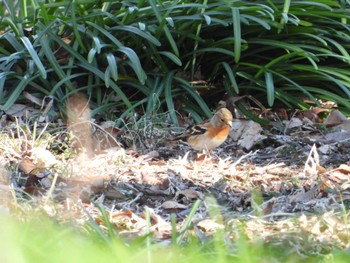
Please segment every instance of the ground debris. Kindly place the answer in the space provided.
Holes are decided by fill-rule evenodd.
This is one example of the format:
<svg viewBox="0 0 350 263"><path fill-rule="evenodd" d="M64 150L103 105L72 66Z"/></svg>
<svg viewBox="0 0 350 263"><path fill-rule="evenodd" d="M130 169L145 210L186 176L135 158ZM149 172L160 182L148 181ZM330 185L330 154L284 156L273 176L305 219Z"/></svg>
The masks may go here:
<svg viewBox="0 0 350 263"><path fill-rule="evenodd" d="M26 141L21 130L14 139L7 133L1 141L4 151L0 156L2 170L0 181L0 191L7 193L2 198L11 198L10 192L14 192L18 200L33 199L32 203L45 204L43 210L60 220L75 220L82 225L92 218L105 229L106 224L98 207L103 207L112 225L120 235L128 239L134 239L145 234L148 222L155 240L170 241L172 228L171 221L172 214L177 223L175 228L180 229L190 214L193 204L200 202L191 222L191 229L201 242L206 242L214 232L225 230L230 239L235 237L244 221L244 231L251 240L263 239L280 247L289 242L290 252L306 253L305 242L311 242L308 248L316 253L325 253L332 247L348 248L350 243L343 231L350 229L344 218L350 216L342 214L344 221L339 220L340 216L348 206L350 198L350 171L348 154L350 147L346 121L339 113L335 120L330 119L328 125L333 129L342 124L342 128L325 134L313 126L313 120L295 117L282 121L283 128L276 132L276 124L266 131L261 126L246 120L237 123L246 123L240 134L234 133L227 142L210 153L201 155L187 146L176 144L169 147L166 142L157 142L152 138L152 147L140 150L123 149L118 142L111 147L92 152L91 145L89 151L67 152L69 145L54 155L48 141L39 149L31 139ZM112 127L116 136L121 133ZM207 200L215 199L215 205ZM149 214L150 222L145 219ZM309 112L313 117L316 112ZM50 207L48 200L54 204Z"/></svg>

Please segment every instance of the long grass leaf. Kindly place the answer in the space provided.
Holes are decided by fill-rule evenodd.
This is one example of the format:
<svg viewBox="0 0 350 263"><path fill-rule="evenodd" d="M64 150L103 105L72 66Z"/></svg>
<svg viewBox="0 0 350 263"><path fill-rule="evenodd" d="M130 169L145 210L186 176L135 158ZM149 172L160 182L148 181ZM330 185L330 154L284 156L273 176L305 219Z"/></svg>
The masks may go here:
<svg viewBox="0 0 350 263"><path fill-rule="evenodd" d="M323 38L335 46L343 56L343 60L348 63L350 63L350 56L345 47L343 46L333 39L325 37Z"/></svg>
<svg viewBox="0 0 350 263"><path fill-rule="evenodd" d="M20 38L22 41L24 45L28 51L38 69L42 77L42 78L46 79L47 75L45 68L40 59L32 44L28 38L24 36Z"/></svg>
<svg viewBox="0 0 350 263"><path fill-rule="evenodd" d="M288 23L288 15L291 3L291 0L284 0L284 4L283 8L282 15L280 23L282 26Z"/></svg>
<svg viewBox="0 0 350 263"><path fill-rule="evenodd" d="M3 34L5 35L0 36L0 38L4 37L12 46L17 52L23 51L24 47L20 43L14 35L15 34L8 33Z"/></svg>
<svg viewBox="0 0 350 263"><path fill-rule="evenodd" d="M329 91L322 89L314 87L307 86L306 88L311 92L322 95L322 98L324 98L327 100L335 101L339 104L343 105L344 106L348 109L350 109L350 104L349 100L344 98Z"/></svg>
<svg viewBox="0 0 350 263"><path fill-rule="evenodd" d="M105 29L98 25L89 21L86 22L86 23L100 32L113 42L119 48L124 46L120 41Z"/></svg>
<svg viewBox="0 0 350 263"><path fill-rule="evenodd" d="M130 107L131 109L132 105L129 100L125 94L116 83L112 80L111 79L110 84L111 88L117 93L120 98L125 104L128 108ZM79 66L86 69L94 74L103 80L105 79L105 75L100 70L88 63L78 63Z"/></svg>
<svg viewBox="0 0 350 263"><path fill-rule="evenodd" d="M107 55L106 53L106 56L110 70L110 72L114 80L117 81L118 79L118 70L117 63L115 57L112 53L108 53Z"/></svg>
<svg viewBox="0 0 350 263"><path fill-rule="evenodd" d="M180 232L176 240L176 242L179 246L181 244L184 237L187 231L188 230L192 220L194 216L202 201L197 199L193 205L191 210L182 227L179 232Z"/></svg>
<svg viewBox="0 0 350 263"><path fill-rule="evenodd" d="M182 63L180 59L174 54L168 51L159 51L158 53L168 58L176 64L176 65L181 66L182 66Z"/></svg>
<svg viewBox="0 0 350 263"><path fill-rule="evenodd" d="M240 12L238 8L232 8L232 14L233 26L234 44L234 58L236 63L238 63L240 59L241 53L241 27L240 16Z"/></svg>
<svg viewBox="0 0 350 263"><path fill-rule="evenodd" d="M71 80L77 78L78 78L89 75L85 72L81 73L78 73L67 76L65 78L59 79L61 80L57 82L50 91L50 95L54 95L63 84L71 83Z"/></svg>
<svg viewBox="0 0 350 263"><path fill-rule="evenodd" d="M3 104L2 110L6 111L7 110L12 106L21 94L23 91L31 81L40 76L41 75L37 74L33 76L29 76L29 74L26 74L25 76L21 78L21 80L12 92L11 94L4 105Z"/></svg>
<svg viewBox="0 0 350 263"><path fill-rule="evenodd" d="M145 39L151 43L156 46L161 46L161 44L159 40L150 34L146 32L142 31L139 29L135 27L131 26L123 25L125 26L119 26L111 27L110 30L117 30L127 31L140 36Z"/></svg>
<svg viewBox="0 0 350 263"><path fill-rule="evenodd" d="M269 72L265 72L266 91L267 95L267 101L269 106L272 107L274 103L274 95L275 91L273 77L271 73Z"/></svg>
<svg viewBox="0 0 350 263"><path fill-rule="evenodd" d="M173 71L166 75L164 87L165 87L165 99L168 109L170 117L172 121L175 126L179 126L178 120L176 116L172 94L172 85L174 73L174 71Z"/></svg>
<svg viewBox="0 0 350 263"><path fill-rule="evenodd" d="M161 24L163 23L163 29L163 30L170 45L172 49L176 56L179 56L179 51L176 43L169 29L165 23L164 25L163 21L165 20L165 17L162 16L155 1L156 0L149 0L149 2L154 13L159 23Z"/></svg>
<svg viewBox="0 0 350 263"><path fill-rule="evenodd" d="M20 9L20 19L22 20L26 20L26 19L28 15L27 9L27 5L26 0L21 0L19 1Z"/></svg>
<svg viewBox="0 0 350 263"><path fill-rule="evenodd" d="M75 37L83 51L86 52L86 48L82 40L80 33L78 29L79 25L77 22L76 15L78 15L78 13L76 9L76 0L72 0L71 7L71 17L72 27L74 34Z"/></svg>
<svg viewBox="0 0 350 263"><path fill-rule="evenodd" d="M174 77L174 79L181 84L181 86L188 94L192 96L192 97L197 103L203 111L208 118L212 117L212 113L205 102L196 92L192 90L192 88L189 84L189 83L182 79L177 77Z"/></svg>
<svg viewBox="0 0 350 263"><path fill-rule="evenodd" d="M259 24L267 30L270 30L271 28L271 27L266 21L251 15L243 15L243 14L240 16L249 20L251 20Z"/></svg>
<svg viewBox="0 0 350 263"><path fill-rule="evenodd" d="M130 48L126 47L121 47L117 50L123 53L129 58L131 63L130 66L132 67L136 74L138 78L141 83L145 83L145 81L147 77L142 67L139 59L135 51Z"/></svg>
<svg viewBox="0 0 350 263"><path fill-rule="evenodd" d="M239 94L239 87L238 87L236 79L233 72L231 68L227 62L222 62L222 64L230 80L232 87L233 87L236 94Z"/></svg>
<svg viewBox="0 0 350 263"><path fill-rule="evenodd" d="M23 35L22 30L20 30L16 24L10 19L7 17L3 18L2 21L3 25L9 25L15 34L17 37L18 35L18 37Z"/></svg>
<svg viewBox="0 0 350 263"><path fill-rule="evenodd" d="M52 68L61 80L62 79L67 79L67 83L66 84L71 90L74 89L73 84L70 82L65 73L59 64L53 52L50 47L48 40L46 36L42 36L40 39L40 44L41 42L42 49Z"/></svg>

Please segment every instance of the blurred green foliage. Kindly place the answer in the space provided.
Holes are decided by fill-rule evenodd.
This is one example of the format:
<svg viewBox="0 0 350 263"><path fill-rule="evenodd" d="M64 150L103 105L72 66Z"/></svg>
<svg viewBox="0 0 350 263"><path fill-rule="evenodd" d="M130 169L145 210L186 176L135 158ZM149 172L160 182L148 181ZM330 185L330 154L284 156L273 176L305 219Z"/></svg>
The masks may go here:
<svg viewBox="0 0 350 263"><path fill-rule="evenodd" d="M176 111L181 110L210 117L210 109L225 95L250 94L268 106L273 106L277 101L288 107L308 108L305 98L317 106L320 99L335 101L342 110L350 111L349 97L350 93L350 56L348 52L350 43L348 1L342 0L292 1L227 1L223 0L209 1L162 1L158 0L138 1L93 1L87 0L63 1L17 1L1 0L0 8L0 102L5 110L21 98L24 89L39 97L52 94L60 104L77 89L90 95L94 113L117 110L125 116L138 112L169 111L171 121L177 125Z"/></svg>

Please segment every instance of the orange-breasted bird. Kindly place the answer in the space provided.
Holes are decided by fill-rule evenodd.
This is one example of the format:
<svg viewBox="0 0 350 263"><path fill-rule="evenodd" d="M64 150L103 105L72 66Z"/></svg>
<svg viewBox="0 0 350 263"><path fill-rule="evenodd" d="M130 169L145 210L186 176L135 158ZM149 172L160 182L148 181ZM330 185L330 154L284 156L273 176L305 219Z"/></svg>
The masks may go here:
<svg viewBox="0 0 350 263"><path fill-rule="evenodd" d="M182 134L174 138L173 140L181 140L186 142L190 146L199 151L206 150L210 150L215 148L221 145L227 138L232 125L233 118L231 112L226 108L221 108L215 113L211 119L203 122L199 124L193 126L188 129Z"/></svg>

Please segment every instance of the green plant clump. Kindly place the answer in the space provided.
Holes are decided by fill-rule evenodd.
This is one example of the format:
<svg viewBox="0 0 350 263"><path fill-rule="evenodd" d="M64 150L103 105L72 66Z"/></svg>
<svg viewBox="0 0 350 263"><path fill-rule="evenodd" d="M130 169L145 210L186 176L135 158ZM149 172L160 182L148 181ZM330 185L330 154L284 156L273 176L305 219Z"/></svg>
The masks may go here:
<svg viewBox="0 0 350 263"><path fill-rule="evenodd" d="M350 47L349 2L342 0L293 1L284 0L266 1L187 1L183 0L171 1L152 0L144 1L94 1L90 0L60 1L16 1L2 0L0 4L0 103L5 111L20 99L24 89L36 96L53 95L60 104L77 89L90 95L94 113L115 110L123 117L137 112L148 113L155 110L169 112L171 121L177 125L176 111L181 110L197 115L211 116L210 107L216 105L224 95L250 94L267 105L272 107L277 101L289 107L308 108L305 98L317 106L319 99L335 101L342 110L350 112L350 56L348 52Z"/></svg>

